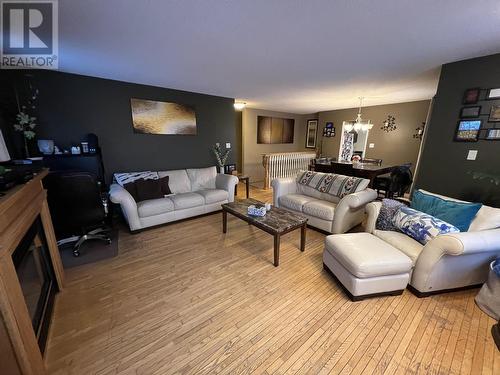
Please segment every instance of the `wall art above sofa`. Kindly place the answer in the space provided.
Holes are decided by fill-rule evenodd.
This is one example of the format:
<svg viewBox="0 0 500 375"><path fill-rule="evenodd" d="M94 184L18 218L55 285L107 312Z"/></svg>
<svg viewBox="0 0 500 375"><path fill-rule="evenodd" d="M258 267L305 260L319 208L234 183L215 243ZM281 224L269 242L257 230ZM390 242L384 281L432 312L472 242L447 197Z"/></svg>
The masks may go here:
<svg viewBox="0 0 500 375"><path fill-rule="evenodd" d="M177 135L196 135L197 131L196 117L195 108L177 103L167 102L163 102L132 98L131 103L133 128L135 133L150 134Z"/></svg>

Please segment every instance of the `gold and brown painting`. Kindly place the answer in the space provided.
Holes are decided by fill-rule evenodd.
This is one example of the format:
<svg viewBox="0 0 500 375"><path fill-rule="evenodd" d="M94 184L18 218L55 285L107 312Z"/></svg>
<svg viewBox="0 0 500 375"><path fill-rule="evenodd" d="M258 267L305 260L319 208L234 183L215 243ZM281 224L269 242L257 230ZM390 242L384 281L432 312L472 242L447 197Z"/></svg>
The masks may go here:
<svg viewBox="0 0 500 375"><path fill-rule="evenodd" d="M184 105L168 102L162 102L131 98L133 128L135 133L150 134L179 135L196 135L197 131L196 122L196 116L194 108Z"/></svg>

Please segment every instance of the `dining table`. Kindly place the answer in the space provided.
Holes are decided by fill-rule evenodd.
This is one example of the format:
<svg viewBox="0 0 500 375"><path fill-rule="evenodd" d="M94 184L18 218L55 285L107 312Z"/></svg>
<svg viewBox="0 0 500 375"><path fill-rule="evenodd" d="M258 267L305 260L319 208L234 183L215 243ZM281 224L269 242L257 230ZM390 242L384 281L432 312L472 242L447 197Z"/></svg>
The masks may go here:
<svg viewBox="0 0 500 375"><path fill-rule="evenodd" d="M391 171L402 164L386 164L364 163L335 162L333 163L351 164L352 166L353 175L357 177L365 178L370 180L369 187L373 188L375 179L378 176L388 173L393 172ZM331 173L335 173L331 162L317 162L315 170L322 172Z"/></svg>

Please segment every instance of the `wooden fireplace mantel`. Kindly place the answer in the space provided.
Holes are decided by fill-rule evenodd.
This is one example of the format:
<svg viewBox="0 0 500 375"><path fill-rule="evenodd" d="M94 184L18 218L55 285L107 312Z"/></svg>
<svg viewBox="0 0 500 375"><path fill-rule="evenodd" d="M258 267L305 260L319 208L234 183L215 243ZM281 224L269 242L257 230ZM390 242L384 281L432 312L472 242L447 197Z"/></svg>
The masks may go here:
<svg viewBox="0 0 500 375"><path fill-rule="evenodd" d="M37 217L40 216L59 290L63 289L64 273L49 211L45 191L42 184L42 179L48 174L48 170L43 170L27 183L15 187L8 191L0 200L0 324L7 334L11 348L17 362L17 373L26 374L46 374L45 366L22 291L12 259L12 254Z"/></svg>

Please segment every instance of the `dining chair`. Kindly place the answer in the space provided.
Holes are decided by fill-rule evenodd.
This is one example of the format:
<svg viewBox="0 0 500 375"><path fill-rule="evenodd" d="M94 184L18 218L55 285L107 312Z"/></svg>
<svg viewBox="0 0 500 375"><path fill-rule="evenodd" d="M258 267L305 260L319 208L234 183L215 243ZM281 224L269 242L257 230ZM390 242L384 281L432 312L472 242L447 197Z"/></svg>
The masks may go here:
<svg viewBox="0 0 500 375"><path fill-rule="evenodd" d="M344 163L332 162L331 164L331 168L333 173L347 176L353 176L354 172L353 165L349 163Z"/></svg>

